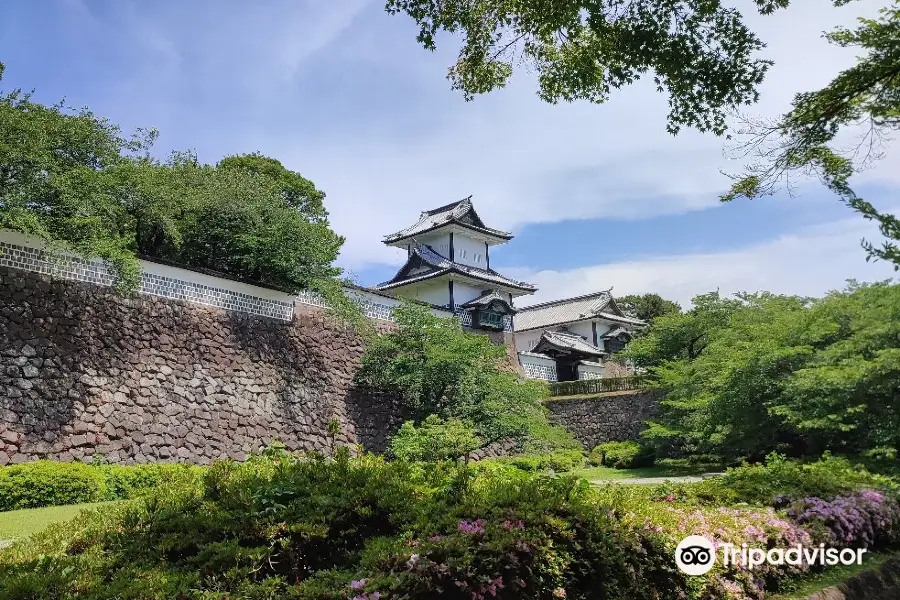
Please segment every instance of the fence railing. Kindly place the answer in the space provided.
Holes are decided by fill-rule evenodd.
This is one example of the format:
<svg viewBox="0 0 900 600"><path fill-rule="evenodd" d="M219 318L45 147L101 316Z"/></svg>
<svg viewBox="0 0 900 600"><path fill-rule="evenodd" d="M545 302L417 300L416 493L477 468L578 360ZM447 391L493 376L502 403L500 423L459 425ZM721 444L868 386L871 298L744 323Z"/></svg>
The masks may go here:
<svg viewBox="0 0 900 600"><path fill-rule="evenodd" d="M565 396L620 391L640 390L646 388L647 380L645 376L630 376L626 377L606 378L549 383L551 397Z"/></svg>

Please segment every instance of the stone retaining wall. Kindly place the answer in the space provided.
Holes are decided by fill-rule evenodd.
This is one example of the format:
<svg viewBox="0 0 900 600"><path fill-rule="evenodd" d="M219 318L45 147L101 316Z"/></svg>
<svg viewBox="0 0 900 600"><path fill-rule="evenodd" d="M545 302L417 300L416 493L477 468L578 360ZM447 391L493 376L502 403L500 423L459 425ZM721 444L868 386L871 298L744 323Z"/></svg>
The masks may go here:
<svg viewBox="0 0 900 600"><path fill-rule="evenodd" d="M342 431L335 442L381 450L398 419L391 402L354 390L352 382L364 344L353 332L332 324L322 312L304 311L288 322L146 295L123 299L108 288L84 283L51 279L48 275L0 267L0 465L37 459L84 460L98 453L115 462L183 461L202 464L219 457L240 458L277 438L291 449L325 450L330 442L325 433L328 420L338 418Z"/></svg>
<svg viewBox="0 0 900 600"><path fill-rule="evenodd" d="M551 413L553 422L565 426L589 451L602 442L612 441L639 440L646 421L654 416L658 409L658 395L652 392L641 391L615 392L587 398L567 399L553 399L546 401L545 405Z"/></svg>
<svg viewBox="0 0 900 600"><path fill-rule="evenodd" d="M877 568L862 572L841 584L827 588L808 597L808 600L895 600L900 598L900 557L895 557L884 562Z"/></svg>

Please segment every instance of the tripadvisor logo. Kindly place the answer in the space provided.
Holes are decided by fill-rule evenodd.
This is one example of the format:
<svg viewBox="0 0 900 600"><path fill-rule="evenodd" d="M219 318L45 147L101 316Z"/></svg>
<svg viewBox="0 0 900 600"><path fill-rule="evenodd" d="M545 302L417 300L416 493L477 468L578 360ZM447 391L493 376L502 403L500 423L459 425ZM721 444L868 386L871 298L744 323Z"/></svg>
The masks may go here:
<svg viewBox="0 0 900 600"><path fill-rule="evenodd" d="M785 549L781 548L774 548L766 550L759 548L750 548L745 544L738 548L732 544L722 543L715 545L705 537L693 535L685 538L677 546L675 552L675 560L678 567L685 574L695 576L704 574L711 570L716 561L716 550L721 550L723 566L727 567L733 564L744 566L750 570L763 564L800 566L804 564L826 566L862 564L862 557L867 549L833 548L826 548L824 544L812 548L799 545Z"/></svg>
<svg viewBox="0 0 900 600"><path fill-rule="evenodd" d="M676 563L679 569L685 574L694 576L706 574L713 566L715 562L715 549L713 544L706 538L702 536L693 535L685 538L676 546L675 557Z"/></svg>

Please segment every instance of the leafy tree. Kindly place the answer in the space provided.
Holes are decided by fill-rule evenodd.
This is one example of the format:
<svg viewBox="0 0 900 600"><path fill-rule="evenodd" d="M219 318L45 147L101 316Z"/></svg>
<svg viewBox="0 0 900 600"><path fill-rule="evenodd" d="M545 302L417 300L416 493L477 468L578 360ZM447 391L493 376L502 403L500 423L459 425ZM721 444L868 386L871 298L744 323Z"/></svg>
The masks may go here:
<svg viewBox="0 0 900 600"><path fill-rule="evenodd" d="M399 459L410 461L427 461L456 460L466 456L481 446L481 442L475 433L475 429L471 424L455 419L443 419L431 414L417 428L412 421L406 421L391 439L390 445L391 453Z"/></svg>
<svg viewBox="0 0 900 600"><path fill-rule="evenodd" d="M692 299L692 308L684 313L671 311L654 318L650 328L630 343L621 357L633 361L636 366L647 368L657 366L666 361L682 359L689 361L696 359L709 343L711 335L719 328L725 325L731 313L741 306L741 300L722 298L717 291L696 296Z"/></svg>
<svg viewBox="0 0 900 600"><path fill-rule="evenodd" d="M492 343L488 337L463 331L457 319L438 318L425 307L406 301L393 312L398 329L370 341L356 377L359 384L391 395L399 399L410 412L414 423L419 423L431 415L476 423L478 435L486 442L513 437L539 444L558 445L572 445L571 437L550 425L540 400L547 395L546 385L535 381L523 381L509 367L505 348Z"/></svg>
<svg viewBox="0 0 900 600"><path fill-rule="evenodd" d="M135 232L119 194L109 188L121 183L125 173L140 161L155 137L155 131L138 130L131 138L124 137L118 127L84 109L76 112L61 103L50 106L32 102L30 95L16 89L0 95L0 226L39 237L57 250L68 249L84 256L96 256L107 260L125 286L134 286L140 269L134 255Z"/></svg>
<svg viewBox="0 0 900 600"><path fill-rule="evenodd" d="M29 95L15 89L0 97L0 226L36 236L50 244L52 248L107 260L115 271L121 290L133 289L139 281L139 256L174 261L190 268L215 270L233 278L291 292L312 288L325 296L327 302L344 316L359 321L358 312L342 294L339 278L341 270L332 266L344 241L330 229L321 191L298 173L288 170L276 160L257 154L226 157L216 166L201 164L191 152L175 152L165 161L153 160L148 153L156 132L139 129L131 138L123 137L118 127L86 110L74 111L61 104L49 107L32 101Z"/></svg>
<svg viewBox="0 0 900 600"><path fill-rule="evenodd" d="M894 263L895 269L900 269L900 222L895 215L881 212L854 192L849 181L854 172L881 156L882 142L900 126L900 7L896 5L882 10L878 19L860 19L856 29L839 28L825 36L831 43L858 49L860 56L855 65L841 72L825 87L818 91L796 94L791 111L775 121L747 119L745 128L740 131L744 139L736 149L753 160L746 173L737 178L729 192L721 197L724 202L742 196L753 198L774 193L784 186L792 188L792 178L798 174L815 175L849 207L878 224L886 240L880 247L863 240L868 259L879 259ZM848 151L841 149L836 142L839 134L860 130L859 142Z"/></svg>
<svg viewBox="0 0 900 600"><path fill-rule="evenodd" d="M647 293L642 295L627 295L617 299L617 304L627 315L644 321L650 323L656 318L663 315L673 313L677 313L681 311L681 306L677 303L663 298L657 294L653 293Z"/></svg>
<svg viewBox="0 0 900 600"><path fill-rule="evenodd" d="M724 133L727 108L757 101L757 88L771 63L752 56L765 45L745 26L740 12L717 1L687 1L557 0L448 0L437 3L432 0L387 0L386 9L390 14L405 13L419 25L418 41L427 49L434 50L438 32L463 32L465 40L456 63L447 74L454 88L462 90L466 99L504 86L513 72L513 64L526 64L537 71L541 98L552 103L582 99L597 103L606 102L611 91L637 81L651 69L658 91L668 93L670 109L667 129L674 134L684 125ZM759 12L766 14L787 5L787 0L755 0Z"/></svg>
<svg viewBox="0 0 900 600"><path fill-rule="evenodd" d="M314 183L301 175L284 167L280 161L257 153L229 156L220 160L217 166L223 169L236 169L264 176L276 181L281 190L283 198L288 205L305 215L314 222L327 224L328 214L324 206L325 193L317 189Z"/></svg>
<svg viewBox="0 0 900 600"><path fill-rule="evenodd" d="M868 285L850 284L847 289L819 300L762 293L741 295L738 306L731 306L718 325L708 330L705 348L693 358L683 355L663 359L651 369L657 385L665 392L660 418L651 424L644 436L664 451L731 459L760 458L774 449L795 454L818 454L826 450L845 453L897 451L900 446L900 286L886 282ZM657 324L672 317L660 317Z"/></svg>

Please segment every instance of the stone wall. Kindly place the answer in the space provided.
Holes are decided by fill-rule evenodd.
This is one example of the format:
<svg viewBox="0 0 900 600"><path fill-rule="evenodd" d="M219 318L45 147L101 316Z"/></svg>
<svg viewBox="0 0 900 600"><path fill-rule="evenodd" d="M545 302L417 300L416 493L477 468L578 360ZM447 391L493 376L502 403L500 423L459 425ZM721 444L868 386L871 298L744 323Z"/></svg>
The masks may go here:
<svg viewBox="0 0 900 600"><path fill-rule="evenodd" d="M583 445L589 451L597 445L609 441L639 440L645 422L653 417L658 409L658 395L652 392L636 391L634 392L614 392L590 398L558 400L551 399L545 402L554 423L565 426Z"/></svg>
<svg viewBox="0 0 900 600"><path fill-rule="evenodd" d="M900 597L900 557L894 556L875 568L861 572L841 584L824 589L809 596L807 600L895 600Z"/></svg>
<svg viewBox="0 0 900 600"><path fill-rule="evenodd" d="M333 417L342 422L337 444L360 444L379 451L398 420L391 402L354 390L352 380L364 345L360 337L330 322L320 311L303 311L288 322L145 295L124 299L107 288L84 283L52 279L48 276L0 266L0 465L36 459L85 460L98 452L114 462L184 461L203 464L219 457L240 458L277 438L291 449L327 449L326 423Z"/></svg>

